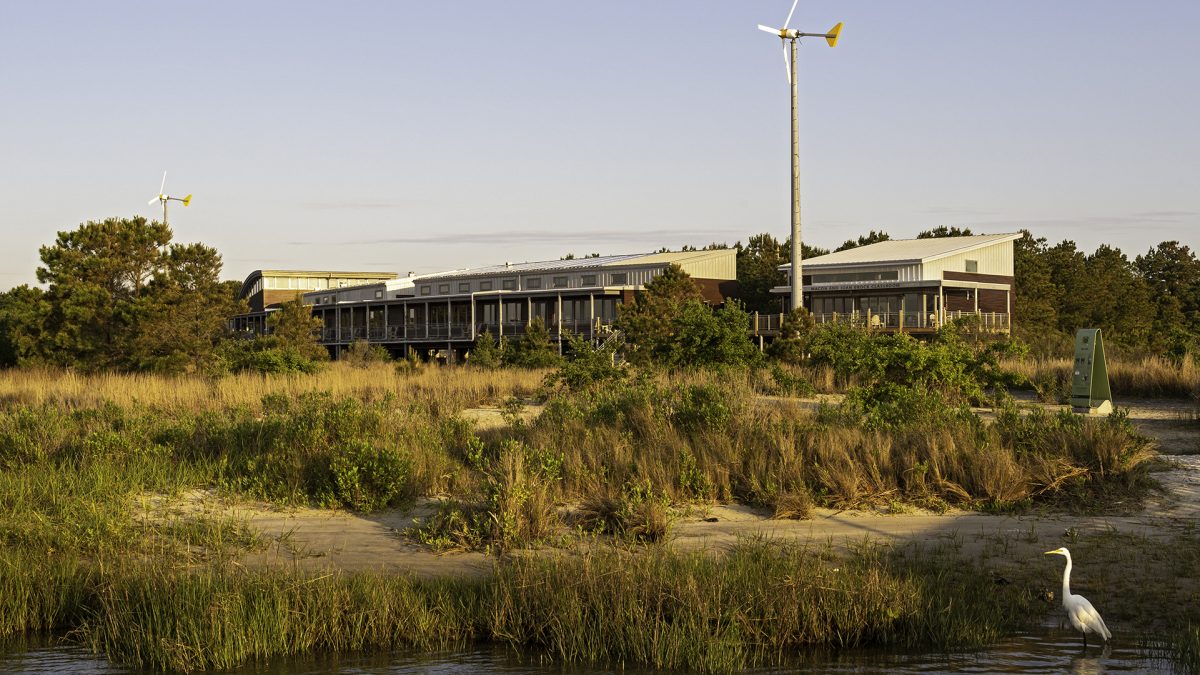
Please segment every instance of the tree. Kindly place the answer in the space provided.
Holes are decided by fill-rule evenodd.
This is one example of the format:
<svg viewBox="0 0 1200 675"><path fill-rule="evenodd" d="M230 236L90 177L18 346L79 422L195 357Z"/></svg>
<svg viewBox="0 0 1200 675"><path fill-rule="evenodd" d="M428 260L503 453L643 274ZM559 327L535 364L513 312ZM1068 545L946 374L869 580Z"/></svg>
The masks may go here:
<svg viewBox="0 0 1200 675"><path fill-rule="evenodd" d="M90 221L71 232L60 232L53 245L40 248L43 265L37 269L38 280L48 286L42 297L45 307L37 349L41 361L88 370L157 370L177 372L202 368L223 334L224 320L233 307L219 280L221 261L216 251L201 244L171 244L172 232L165 224L137 218Z"/></svg>
<svg viewBox="0 0 1200 675"><path fill-rule="evenodd" d="M884 241L890 240L890 235L883 231L878 231L872 230L866 235L860 236L855 240L847 240L834 251L837 252Z"/></svg>
<svg viewBox="0 0 1200 675"><path fill-rule="evenodd" d="M972 232L969 228L960 228L956 226L947 227L943 225L932 229L923 231L917 235L917 239L922 239L948 237L974 236Z"/></svg>
<svg viewBox="0 0 1200 675"><path fill-rule="evenodd" d="M503 339L498 342L490 331L486 330L477 337L472 348L469 353L468 360L469 365L488 370L495 370L503 364L507 345Z"/></svg>
<svg viewBox="0 0 1200 675"><path fill-rule="evenodd" d="M267 324L270 334L281 348L291 350L305 358L319 361L328 359L328 350L318 341L323 326L321 318L313 316L311 308L303 303L299 297L281 304L280 309L268 317Z"/></svg>
<svg viewBox="0 0 1200 675"><path fill-rule="evenodd" d="M672 322L675 339L660 349L660 362L676 368L725 365L747 365L758 359L760 354L748 337L747 330L749 317L735 300L714 311L700 300L691 300L686 302Z"/></svg>
<svg viewBox="0 0 1200 675"><path fill-rule="evenodd" d="M739 246L737 252L738 296L748 311L769 312L778 311L781 296L771 294L771 289L786 284L786 275L779 267L790 260L788 249L771 235L764 233L750 237L744 247Z"/></svg>
<svg viewBox="0 0 1200 675"><path fill-rule="evenodd" d="M129 305L128 314L136 328L125 339L122 347L128 367L137 370L150 370L162 372L184 372L189 370L208 369L207 362L217 341L224 336L226 321L229 316L244 310L244 306L229 291L229 285L218 281L221 268L221 256L213 249L199 244L173 245L166 254L166 270L151 281L145 292Z"/></svg>
<svg viewBox="0 0 1200 675"><path fill-rule="evenodd" d="M700 288L690 276L677 265L669 265L666 270L646 284L644 290L635 296L633 303L621 306L615 325L625 333L627 342L630 346L628 356L633 362L649 363L657 361L668 352L675 338L675 319L688 301L702 302Z"/></svg>
<svg viewBox="0 0 1200 675"><path fill-rule="evenodd" d="M797 364L804 362L809 340L816 327L814 317L803 307L794 309L786 315L782 324L779 336L768 346L767 355L784 363Z"/></svg>
<svg viewBox="0 0 1200 675"><path fill-rule="evenodd" d="M1054 283L1049 259L1045 254L1047 247L1045 238L1034 238L1028 230L1022 230L1022 237L1014 242L1014 263L1015 289L1013 301L1013 320L1014 330L1030 343L1037 343L1043 352L1050 348L1047 339L1059 335L1058 317L1059 289Z"/></svg>
<svg viewBox="0 0 1200 675"><path fill-rule="evenodd" d="M45 322L49 307L40 288L22 285L0 294L0 367L25 366L41 362L43 353L40 348Z"/></svg>
<svg viewBox="0 0 1200 675"><path fill-rule="evenodd" d="M559 356L541 316L535 316L528 324L525 332L507 353L508 361L511 365L527 368L539 368L550 367L558 364Z"/></svg>

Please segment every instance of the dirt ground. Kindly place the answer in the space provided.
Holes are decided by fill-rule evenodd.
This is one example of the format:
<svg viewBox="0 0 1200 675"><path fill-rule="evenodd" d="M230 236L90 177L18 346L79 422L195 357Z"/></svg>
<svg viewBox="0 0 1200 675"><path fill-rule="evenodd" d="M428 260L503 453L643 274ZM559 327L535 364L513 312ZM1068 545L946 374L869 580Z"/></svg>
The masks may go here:
<svg viewBox="0 0 1200 675"><path fill-rule="evenodd" d="M969 512L934 513L909 510L899 513L817 510L809 521L772 520L767 513L736 505L700 507L678 516L672 524L670 545L679 550L722 550L749 536L844 546L865 540L945 542L969 552L984 553L1000 541L1015 561L1062 545L1079 534L1098 532L1130 533L1154 537L1195 525L1200 513L1200 425L1195 422L1196 403L1184 401L1119 401L1142 432L1157 439L1168 466L1154 475L1164 486L1163 494L1153 497L1142 511L1128 515L1083 517L1067 515L998 516ZM260 503L228 503L199 490L184 496L174 507L242 519L269 544L266 549L247 555L243 561L247 565L277 565L306 569L376 570L411 573L420 576L487 574L494 560L483 553L437 554L402 533L417 520L430 514L437 504L426 500L413 508L364 515L334 510L299 508L283 509ZM483 428L503 424L499 409L466 410L466 415ZM816 400L790 403L816 407ZM781 403L766 398L762 405Z"/></svg>

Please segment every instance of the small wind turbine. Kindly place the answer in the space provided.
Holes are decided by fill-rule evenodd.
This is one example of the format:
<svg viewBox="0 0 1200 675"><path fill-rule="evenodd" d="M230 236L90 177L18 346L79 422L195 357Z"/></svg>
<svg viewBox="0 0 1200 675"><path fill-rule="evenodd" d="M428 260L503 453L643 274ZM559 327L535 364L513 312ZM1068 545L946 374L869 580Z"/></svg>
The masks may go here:
<svg viewBox="0 0 1200 675"><path fill-rule="evenodd" d="M830 47L835 47L843 25L840 21L826 33L807 33L788 28L790 22L799 0L794 0L792 7L787 16L782 28L778 29L758 24L759 29L777 36L784 41L783 52L788 80L791 91L791 146L792 192L791 269L791 301L790 308L794 310L802 307L802 293L803 281L801 263L800 183L799 172L799 154L796 63L798 39L804 37L824 37Z"/></svg>
<svg viewBox="0 0 1200 675"><path fill-rule="evenodd" d="M156 202L160 202L163 209L163 217L162 222L167 225L167 207L169 201L179 201L186 207L189 205L192 198L191 193L182 198L169 196L164 191L165 187L166 171L164 172L158 195L147 203L151 205Z"/></svg>

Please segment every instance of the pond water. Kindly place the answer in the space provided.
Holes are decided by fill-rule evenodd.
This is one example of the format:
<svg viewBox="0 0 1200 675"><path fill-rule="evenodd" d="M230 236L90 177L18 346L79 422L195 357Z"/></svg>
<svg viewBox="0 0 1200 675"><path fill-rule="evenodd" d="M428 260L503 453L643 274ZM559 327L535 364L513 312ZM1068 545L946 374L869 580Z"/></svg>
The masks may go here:
<svg viewBox="0 0 1200 675"><path fill-rule="evenodd" d="M1037 633L1016 635L980 652L947 654L938 652L902 652L878 650L858 650L836 654L816 654L779 667L759 668L747 671L759 675L799 672L871 674L916 673L1075 673L1080 674L1131 673L1159 674L1172 672L1172 665L1164 656L1120 641L1105 647L1090 645L1085 652L1077 633L1061 630L1047 630ZM395 675L418 673L453 675L472 673L565 673L584 675L651 673L650 669L606 667L565 667L540 662L535 656L521 657L502 647L485 647L435 654L390 653L329 655L275 662L267 665L237 669L237 675L267 675L335 673L350 675ZM26 674L59 673L82 675L126 675L142 671L120 667L75 646L52 643L10 643L0 646L0 673Z"/></svg>

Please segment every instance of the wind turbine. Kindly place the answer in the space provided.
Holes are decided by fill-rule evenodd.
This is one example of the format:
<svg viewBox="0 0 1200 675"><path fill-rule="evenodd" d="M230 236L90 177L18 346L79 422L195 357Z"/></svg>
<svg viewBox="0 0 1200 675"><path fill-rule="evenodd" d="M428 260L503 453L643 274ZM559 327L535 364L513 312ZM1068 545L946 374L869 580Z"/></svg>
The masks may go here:
<svg viewBox="0 0 1200 675"><path fill-rule="evenodd" d="M830 47L835 47L843 25L840 21L826 33L807 33L788 28L790 22L799 0L794 0L792 7L787 16L782 28L778 29L759 24L758 29L777 36L783 40L783 52L788 80L791 91L791 154L792 188L791 259L791 309L795 310L802 307L802 295L803 279L802 272L799 155L796 61L798 40L803 37L824 37Z"/></svg>
<svg viewBox="0 0 1200 675"><path fill-rule="evenodd" d="M166 171L164 172L158 195L147 203L151 205L156 202L160 202L163 209L163 217L162 222L167 225L167 206L169 201L179 201L186 207L189 205L192 198L191 193L182 198L169 196L164 191L165 187Z"/></svg>

